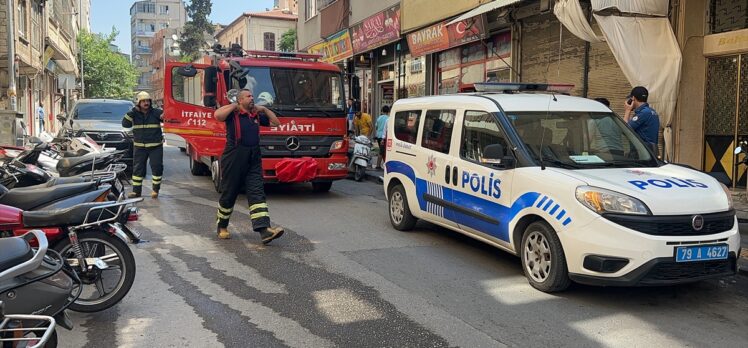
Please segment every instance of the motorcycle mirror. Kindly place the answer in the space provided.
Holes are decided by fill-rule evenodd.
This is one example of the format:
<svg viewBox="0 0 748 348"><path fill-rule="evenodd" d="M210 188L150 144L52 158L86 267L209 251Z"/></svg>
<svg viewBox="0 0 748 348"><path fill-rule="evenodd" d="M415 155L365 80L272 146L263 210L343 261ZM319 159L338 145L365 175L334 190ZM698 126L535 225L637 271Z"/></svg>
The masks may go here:
<svg viewBox="0 0 748 348"><path fill-rule="evenodd" d="M57 114L56 116L57 120L62 121L60 122L65 122L66 120L66 116L63 114Z"/></svg>
<svg viewBox="0 0 748 348"><path fill-rule="evenodd" d="M739 146L735 148L734 153L736 155L740 154L742 152L742 148L743 147Z"/></svg>
<svg viewBox="0 0 748 348"><path fill-rule="evenodd" d="M28 143L38 144L42 143L42 140L39 138L35 136L31 136L33 137L29 137L28 141L30 142Z"/></svg>
<svg viewBox="0 0 748 348"><path fill-rule="evenodd" d="M230 103L236 103L238 100L239 90L237 89L232 89L227 92L227 99L228 99Z"/></svg>

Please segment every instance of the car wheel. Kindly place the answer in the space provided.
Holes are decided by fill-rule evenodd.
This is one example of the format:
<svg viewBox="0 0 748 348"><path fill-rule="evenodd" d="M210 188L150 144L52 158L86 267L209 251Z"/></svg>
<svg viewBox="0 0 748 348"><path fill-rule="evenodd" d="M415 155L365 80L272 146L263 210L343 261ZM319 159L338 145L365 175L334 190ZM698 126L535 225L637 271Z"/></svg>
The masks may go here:
<svg viewBox="0 0 748 348"><path fill-rule="evenodd" d="M410 230L416 225L417 220L410 211L404 187L401 185L396 185L390 192L388 196L389 212L391 223L395 229L402 231Z"/></svg>
<svg viewBox="0 0 748 348"><path fill-rule="evenodd" d="M530 285L539 290L548 293L562 291L569 287L571 281L568 275L568 270L563 249L560 241L556 233L553 228L543 221L538 221L527 226L523 235L520 250L522 267Z"/></svg>

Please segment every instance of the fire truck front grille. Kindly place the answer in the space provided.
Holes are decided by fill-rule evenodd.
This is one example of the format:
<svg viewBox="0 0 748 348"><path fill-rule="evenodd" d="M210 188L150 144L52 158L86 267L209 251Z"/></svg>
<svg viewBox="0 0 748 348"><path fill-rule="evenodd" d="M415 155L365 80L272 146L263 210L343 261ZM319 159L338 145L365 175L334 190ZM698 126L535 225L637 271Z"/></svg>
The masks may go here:
<svg viewBox="0 0 748 348"><path fill-rule="evenodd" d="M282 158L315 157L319 158L330 156L330 147L336 141L344 139L342 137L328 136L262 136L260 142L263 157L270 158Z"/></svg>

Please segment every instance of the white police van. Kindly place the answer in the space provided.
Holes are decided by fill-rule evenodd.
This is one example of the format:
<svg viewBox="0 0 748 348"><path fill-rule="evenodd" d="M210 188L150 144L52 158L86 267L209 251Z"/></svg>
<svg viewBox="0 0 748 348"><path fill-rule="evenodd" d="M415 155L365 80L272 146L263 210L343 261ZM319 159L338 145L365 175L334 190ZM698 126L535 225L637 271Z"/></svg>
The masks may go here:
<svg viewBox="0 0 748 348"><path fill-rule="evenodd" d="M409 230L420 219L454 230L520 256L523 269L532 287L548 292L564 290L573 281L586 284L623 286L676 284L735 274L737 270L736 259L740 245L738 226L729 191L709 175L682 166L660 162L624 121L597 101L555 93L571 90L569 85L497 84L476 84L477 93L400 99L392 107L387 133L384 186L388 199L391 223L397 230ZM524 90L546 91L542 93L519 93Z"/></svg>

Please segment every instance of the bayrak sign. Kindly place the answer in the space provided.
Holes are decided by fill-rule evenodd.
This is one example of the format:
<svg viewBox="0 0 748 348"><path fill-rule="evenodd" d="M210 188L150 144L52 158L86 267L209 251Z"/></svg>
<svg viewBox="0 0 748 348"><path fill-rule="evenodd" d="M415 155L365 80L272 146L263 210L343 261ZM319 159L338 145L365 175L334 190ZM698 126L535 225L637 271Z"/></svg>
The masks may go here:
<svg viewBox="0 0 748 348"><path fill-rule="evenodd" d="M351 39L354 53L358 54L363 53L375 48L398 40L400 36L400 6L399 4L367 18L361 22L352 26L350 30Z"/></svg>
<svg viewBox="0 0 748 348"><path fill-rule="evenodd" d="M447 25L448 21L444 21L409 34L407 36L408 45L411 55L415 57L435 52L441 51L485 38L485 25L483 16L477 16L456 23L451 25Z"/></svg>

